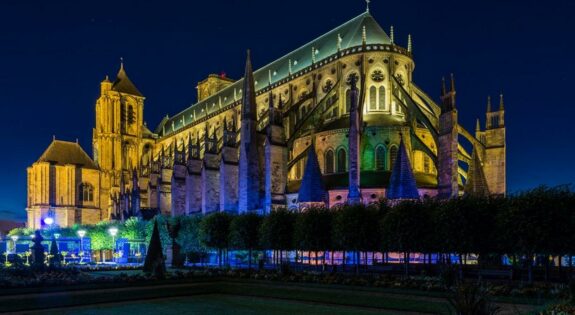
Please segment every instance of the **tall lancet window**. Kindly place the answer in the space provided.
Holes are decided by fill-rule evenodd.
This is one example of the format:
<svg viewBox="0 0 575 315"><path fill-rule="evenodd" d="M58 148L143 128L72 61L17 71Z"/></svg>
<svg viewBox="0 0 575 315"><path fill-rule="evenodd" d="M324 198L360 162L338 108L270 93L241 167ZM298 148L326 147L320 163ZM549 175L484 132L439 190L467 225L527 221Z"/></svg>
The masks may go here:
<svg viewBox="0 0 575 315"><path fill-rule="evenodd" d="M385 110L385 88L384 86L380 86L379 88L378 103L378 109L381 110Z"/></svg>
<svg viewBox="0 0 575 315"><path fill-rule="evenodd" d="M391 170L394 166L397 156L398 150L396 146L392 146L391 148L390 146L390 168Z"/></svg>
<svg viewBox="0 0 575 315"><path fill-rule="evenodd" d="M345 93L345 113L349 113L350 112L351 104L351 90L349 89L347 89Z"/></svg>
<svg viewBox="0 0 575 315"><path fill-rule="evenodd" d="M347 155L346 150L343 148L342 148L338 150L337 155L337 171L341 173L346 171Z"/></svg>
<svg viewBox="0 0 575 315"><path fill-rule="evenodd" d="M334 154L333 150L328 150L325 154L325 168L324 172L325 174L329 174L334 173L335 169L334 164Z"/></svg>
<svg viewBox="0 0 575 315"><path fill-rule="evenodd" d="M371 86L369 92L369 107L370 111L378 110L377 109L377 90L375 86Z"/></svg>
<svg viewBox="0 0 575 315"><path fill-rule="evenodd" d="M383 145L381 145L376 148L375 157L376 165L376 169L381 171L386 169L386 165L385 148Z"/></svg>

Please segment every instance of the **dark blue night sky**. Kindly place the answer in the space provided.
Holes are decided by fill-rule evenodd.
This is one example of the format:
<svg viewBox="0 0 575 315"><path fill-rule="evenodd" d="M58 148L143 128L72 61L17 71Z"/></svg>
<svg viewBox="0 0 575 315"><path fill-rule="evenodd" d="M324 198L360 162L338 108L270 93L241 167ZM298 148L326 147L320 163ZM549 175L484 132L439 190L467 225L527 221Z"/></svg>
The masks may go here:
<svg viewBox="0 0 575 315"><path fill-rule="evenodd" d="M145 116L148 125L153 128L165 114L175 114L196 100L195 84L209 74L225 71L232 79L242 76L246 49L251 48L255 68L264 65L363 12L366 4L362 0L331 1L292 0L288 1L235 0L225 1L183 1L177 4L166 1L45 1L7 0L0 3L0 116L3 132L0 159L0 218L25 218L26 168L39 157L54 135L59 139L78 140L91 155L91 135L94 119L94 104L99 92L99 83L107 74L114 78L122 56L130 78L146 97ZM572 58L575 45L573 40L575 1L394 1L372 0L371 13L386 31L393 23L396 31L396 42L405 47L408 33L414 34L415 82L437 100L442 76L455 72L460 120L472 132L476 117L481 117L483 126L486 97L490 93L495 99L501 89L505 93L508 152L508 189L512 192L543 184L552 185L572 183L575 179L575 169L572 162L575 149L571 124L575 111L572 95L574 84L575 63Z"/></svg>

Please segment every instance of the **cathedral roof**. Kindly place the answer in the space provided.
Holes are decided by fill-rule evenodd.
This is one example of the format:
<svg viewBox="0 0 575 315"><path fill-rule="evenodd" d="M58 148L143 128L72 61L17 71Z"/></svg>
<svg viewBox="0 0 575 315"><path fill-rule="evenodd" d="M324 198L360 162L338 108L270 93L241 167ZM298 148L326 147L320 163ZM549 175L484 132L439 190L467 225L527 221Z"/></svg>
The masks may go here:
<svg viewBox="0 0 575 315"><path fill-rule="evenodd" d="M119 92L133 95L143 97L143 96L133 83L129 78L126 73L122 63L118 72L117 77L112 86L112 90Z"/></svg>
<svg viewBox="0 0 575 315"><path fill-rule="evenodd" d="M299 187L298 202L324 202L326 197L326 193L318 160L315 150L313 149L308 150L308 154L305 168L303 178Z"/></svg>
<svg viewBox="0 0 575 315"><path fill-rule="evenodd" d="M256 92L286 78L295 73L306 68L319 61L330 58L340 50L361 46L363 42L363 30L365 26L365 39L367 45L377 44L384 45L391 45L391 39L375 20L367 11L337 27L261 68L254 72L255 86ZM233 103L241 96L240 92L243 84L242 78L217 93L193 105L181 112L173 116L170 120L175 125L165 124L166 129L171 128L177 130L220 109ZM314 56L312 58L312 47ZM165 135L167 131L160 134Z"/></svg>
<svg viewBox="0 0 575 315"><path fill-rule="evenodd" d="M402 139L399 146L397 157L393 166L388 188L386 192L387 198L391 200L404 199L419 199L419 195L414 174L413 173L405 145Z"/></svg>
<svg viewBox="0 0 575 315"><path fill-rule="evenodd" d="M78 143L58 140L54 139L38 160L36 162L47 162L58 165L67 165L71 164L91 169L98 169L95 163L81 147Z"/></svg>

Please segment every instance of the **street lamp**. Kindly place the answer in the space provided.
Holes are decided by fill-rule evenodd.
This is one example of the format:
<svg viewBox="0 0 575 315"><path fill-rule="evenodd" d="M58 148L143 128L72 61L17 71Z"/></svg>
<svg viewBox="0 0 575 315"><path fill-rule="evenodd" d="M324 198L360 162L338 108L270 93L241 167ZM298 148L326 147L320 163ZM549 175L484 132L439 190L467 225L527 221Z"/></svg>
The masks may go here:
<svg viewBox="0 0 575 315"><path fill-rule="evenodd" d="M83 238L86 234L86 231L84 230L78 230L77 233L80 238L80 263L82 263L83 255Z"/></svg>
<svg viewBox="0 0 575 315"><path fill-rule="evenodd" d="M118 229L116 227L112 227L108 229L109 234L112 236L113 240L112 245L113 245L112 252L113 257L113 261L115 261L115 256L114 258L115 250L115 238L118 232Z"/></svg>
<svg viewBox="0 0 575 315"><path fill-rule="evenodd" d="M47 217L44 219L44 223L49 226L50 226L54 223L54 219L51 217Z"/></svg>

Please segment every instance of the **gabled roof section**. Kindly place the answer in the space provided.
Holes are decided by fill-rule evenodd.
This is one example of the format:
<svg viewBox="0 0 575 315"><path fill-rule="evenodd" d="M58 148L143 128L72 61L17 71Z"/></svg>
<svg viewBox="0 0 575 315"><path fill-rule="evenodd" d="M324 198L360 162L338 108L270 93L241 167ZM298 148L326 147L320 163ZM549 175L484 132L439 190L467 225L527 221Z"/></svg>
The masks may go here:
<svg viewBox="0 0 575 315"><path fill-rule="evenodd" d="M298 202L325 202L326 194L326 190L325 190L322 176L317 156L314 148L314 144L312 142L312 147L308 151L307 159L303 177L299 190L298 198Z"/></svg>
<svg viewBox="0 0 575 315"><path fill-rule="evenodd" d="M143 97L143 96L126 74L123 64L122 62L117 77L112 86L112 90L119 92L128 94L136 96Z"/></svg>
<svg viewBox="0 0 575 315"><path fill-rule="evenodd" d="M54 139L38 160L36 162L47 162L58 165L76 165L80 167L91 169L99 169L94 162L81 147L78 143L58 140Z"/></svg>
<svg viewBox="0 0 575 315"><path fill-rule="evenodd" d="M254 72L255 90L258 91L284 79L297 72L307 68L314 63L334 55L340 50L361 46L363 42L363 30L365 26L366 44L391 45L391 39L375 20L367 11L358 16L272 62ZM242 78L213 95L193 105L172 117L168 126L172 128L171 122L174 122L174 130L180 129L220 109L233 103L241 98L243 82Z"/></svg>
<svg viewBox="0 0 575 315"><path fill-rule="evenodd" d="M402 138L399 147L397 156L393 167L388 189L387 188L386 195L387 199L393 200L404 199L419 199L419 195L414 175L411 166L405 145Z"/></svg>

